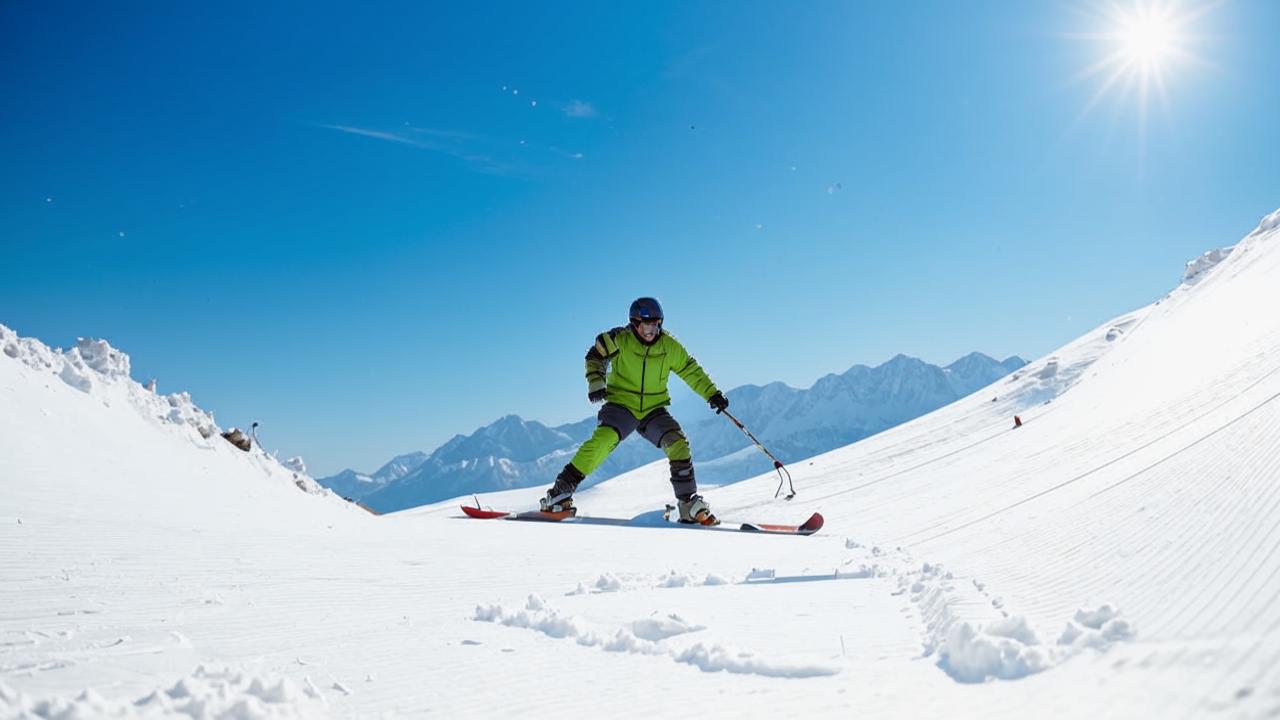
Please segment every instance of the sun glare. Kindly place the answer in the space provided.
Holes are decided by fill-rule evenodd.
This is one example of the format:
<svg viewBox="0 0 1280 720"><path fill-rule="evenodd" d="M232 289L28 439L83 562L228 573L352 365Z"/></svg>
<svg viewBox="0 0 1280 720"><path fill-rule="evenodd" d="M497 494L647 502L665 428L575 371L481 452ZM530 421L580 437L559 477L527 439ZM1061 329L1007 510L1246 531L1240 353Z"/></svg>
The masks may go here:
<svg viewBox="0 0 1280 720"><path fill-rule="evenodd" d="M1112 95L1131 101L1138 114L1140 129L1144 125L1153 99L1168 107L1169 87L1193 64L1201 62L1193 52L1198 39L1194 33L1196 21L1214 6L1213 0L1131 0L1125 2L1099 1L1090 13L1095 30L1078 37L1098 42L1104 55L1080 74L1080 78L1098 77L1099 85L1084 110L1085 114L1104 97Z"/></svg>
<svg viewBox="0 0 1280 720"><path fill-rule="evenodd" d="M1176 46L1177 38L1175 29L1165 16L1153 9L1145 9L1137 12L1122 21L1119 37L1124 52L1131 61L1149 66L1161 63Z"/></svg>

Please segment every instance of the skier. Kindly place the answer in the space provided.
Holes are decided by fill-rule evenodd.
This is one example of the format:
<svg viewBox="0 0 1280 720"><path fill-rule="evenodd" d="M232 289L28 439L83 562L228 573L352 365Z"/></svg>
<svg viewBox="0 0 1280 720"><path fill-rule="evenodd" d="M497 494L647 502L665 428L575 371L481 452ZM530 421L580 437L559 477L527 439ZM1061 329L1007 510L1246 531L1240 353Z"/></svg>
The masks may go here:
<svg viewBox="0 0 1280 720"><path fill-rule="evenodd" d="M719 524L706 501L698 495L689 443L679 425L665 407L671 403L667 388L669 374L674 372L719 415L730 403L688 351L671 335L663 331L663 311L657 299L643 296L630 304L630 325L600 333L586 355L585 365L589 399L592 403L604 401L595 431L565 466L539 505L546 512L574 511L572 495L585 477L595 470L621 441L635 431L664 452L669 460L673 490L678 502L680 523Z"/></svg>

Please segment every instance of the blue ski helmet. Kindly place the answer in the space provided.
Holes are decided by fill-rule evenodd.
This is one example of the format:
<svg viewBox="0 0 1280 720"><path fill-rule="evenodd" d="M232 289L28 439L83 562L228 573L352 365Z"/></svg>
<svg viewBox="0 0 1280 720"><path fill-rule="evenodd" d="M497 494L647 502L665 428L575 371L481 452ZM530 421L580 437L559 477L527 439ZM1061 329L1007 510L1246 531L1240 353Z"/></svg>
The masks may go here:
<svg viewBox="0 0 1280 720"><path fill-rule="evenodd" d="M661 320L664 318L663 311L660 304L657 299L650 297L642 297L637 299L630 305L629 316L632 320L649 320L656 319Z"/></svg>

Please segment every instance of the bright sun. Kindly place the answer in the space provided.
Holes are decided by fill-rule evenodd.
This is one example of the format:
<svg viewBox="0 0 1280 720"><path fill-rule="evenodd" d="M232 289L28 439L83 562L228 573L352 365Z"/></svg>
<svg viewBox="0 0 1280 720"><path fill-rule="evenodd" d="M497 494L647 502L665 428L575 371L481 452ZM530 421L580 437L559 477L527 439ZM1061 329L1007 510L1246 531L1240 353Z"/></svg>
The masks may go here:
<svg viewBox="0 0 1280 720"><path fill-rule="evenodd" d="M1178 39L1176 29L1166 17L1153 8L1139 10L1122 21L1119 37L1124 52L1132 62L1150 66L1159 65L1175 49Z"/></svg>
<svg viewBox="0 0 1280 720"><path fill-rule="evenodd" d="M1103 57L1081 73L1081 78L1097 76L1101 82L1085 109L1086 113L1105 96L1113 93L1133 99L1143 124L1153 98L1167 105L1169 83L1185 71L1185 66L1200 61L1192 51L1197 39L1193 32L1193 24L1214 5L1208 0L1135 0L1124 2L1109 1L1095 5L1094 20L1099 29L1081 37L1099 42L1103 47Z"/></svg>

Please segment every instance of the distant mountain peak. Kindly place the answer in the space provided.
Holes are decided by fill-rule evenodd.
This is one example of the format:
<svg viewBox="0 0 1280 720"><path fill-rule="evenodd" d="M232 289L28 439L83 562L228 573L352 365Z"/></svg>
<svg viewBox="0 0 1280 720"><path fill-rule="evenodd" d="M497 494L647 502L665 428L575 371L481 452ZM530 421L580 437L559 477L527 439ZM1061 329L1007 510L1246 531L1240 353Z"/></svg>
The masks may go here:
<svg viewBox="0 0 1280 720"><path fill-rule="evenodd" d="M955 365L961 363L968 362L983 361L996 362L995 359L990 356L978 351L973 351L959 358L950 365Z"/></svg>
<svg viewBox="0 0 1280 720"><path fill-rule="evenodd" d="M899 353L894 355L891 359L882 364L881 367L886 366L894 366L906 364L924 364L922 360L902 353Z"/></svg>
<svg viewBox="0 0 1280 720"><path fill-rule="evenodd" d="M915 376L941 369L918 358L900 353L873 369L874 373L883 376L887 375L895 377L905 375Z"/></svg>

